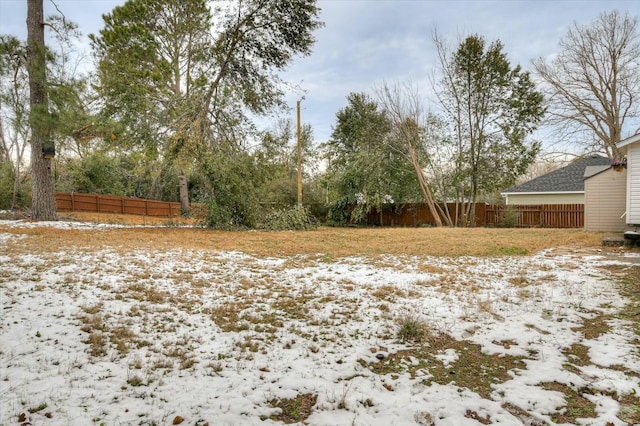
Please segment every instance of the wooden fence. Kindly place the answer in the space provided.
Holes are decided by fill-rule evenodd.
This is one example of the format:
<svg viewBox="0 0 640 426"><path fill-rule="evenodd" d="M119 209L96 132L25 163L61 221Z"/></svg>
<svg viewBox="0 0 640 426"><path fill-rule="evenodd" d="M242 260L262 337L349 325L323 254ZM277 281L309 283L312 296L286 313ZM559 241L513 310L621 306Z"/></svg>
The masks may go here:
<svg viewBox="0 0 640 426"><path fill-rule="evenodd" d="M409 204L405 204L398 208L394 205L385 205L381 212L377 210L371 211L367 216L367 224L374 226L412 226L435 225L435 220L427 205L423 203L413 203ZM453 203L448 203L447 205L439 204L443 211L448 211L453 220L457 226L469 225L469 218L465 215L466 211L464 206ZM485 222L485 204L475 204L476 226L483 226ZM444 225L446 223L441 214L441 219Z"/></svg>
<svg viewBox="0 0 640 426"><path fill-rule="evenodd" d="M536 205L495 205L479 203L475 205L475 222L470 224L470 218L465 216L465 211L462 206L450 203L446 206L452 218L457 218L457 226L486 226L493 227L504 226L510 217L513 226L520 227L565 228L584 228L584 204ZM435 225L435 220L425 204L408 204L400 208L390 205L383 207L381 212L376 210L369 213L367 217L367 224L374 226L410 226ZM441 203L440 207L444 209L445 205Z"/></svg>
<svg viewBox="0 0 640 426"><path fill-rule="evenodd" d="M514 227L566 228L584 228L584 204L532 205L494 205L479 203L475 205L475 222L471 224L462 206L451 203L446 205L451 217L456 218L458 226L504 226L506 218L512 217ZM74 193L55 193L56 210L63 212L70 211L111 213L165 217L181 216L181 205L177 202L167 202L109 195ZM435 225L435 221L426 205L418 203L402 205L399 209L392 205L387 205L380 211L371 211L367 217L367 224L373 226L412 226ZM441 203L440 208L445 209L445 205Z"/></svg>
<svg viewBox="0 0 640 426"><path fill-rule="evenodd" d="M501 226L505 217L509 217L513 212L516 227L564 228L584 228L584 204L546 204L544 205L486 205L486 216L485 226Z"/></svg>
<svg viewBox="0 0 640 426"><path fill-rule="evenodd" d="M63 212L73 211L86 212L113 213L119 214L142 215L158 217L165 217L180 216L181 212L181 205L177 202L167 202L109 195L95 194L71 193L55 193L55 201L57 210Z"/></svg>

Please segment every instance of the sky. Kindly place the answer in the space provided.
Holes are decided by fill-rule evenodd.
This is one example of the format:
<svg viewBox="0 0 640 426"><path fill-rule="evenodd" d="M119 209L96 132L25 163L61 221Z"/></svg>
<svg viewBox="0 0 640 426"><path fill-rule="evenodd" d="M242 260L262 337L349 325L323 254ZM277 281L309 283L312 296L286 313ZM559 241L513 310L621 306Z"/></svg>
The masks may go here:
<svg viewBox="0 0 640 426"><path fill-rule="evenodd" d="M593 403L594 413L576 424L624 426L624 409L619 400L631 405L640 391L640 358L632 321L618 319L607 321L611 329L598 323L631 302L620 294L604 266L629 267L640 262L639 253L607 253L600 249L550 249L527 256L478 257L388 256L332 258L321 254L301 254L289 257L255 257L235 251L169 246L123 249L71 243L32 249L42 236L35 228L54 227L62 242L66 233L96 235L117 226L69 222L0 221L0 425L90 425L175 424L178 415L189 425L276 425L268 418L280 412L269 401L309 394L317 399L306 425L363 426L414 425L462 426L480 425L482 419L508 426L554 424L552 416L566 410L568 388ZM480 351L472 357L486 360L476 368L482 371L510 356L522 360L503 377L494 376L488 396L465 387L466 351ZM436 335L452 338L441 349L429 344L421 349L433 357L403 352L415 346L394 339L402 318L414 318ZM398 366L394 373L375 373L374 368L390 359ZM600 332L586 333L580 329L587 322ZM440 379L429 381L440 368Z"/></svg>
<svg viewBox="0 0 640 426"><path fill-rule="evenodd" d="M437 59L433 39L434 32L438 32L454 48L465 35L477 34L489 41L501 40L510 61L530 70L532 60L539 57L550 58L558 51L558 43L573 24L588 25L602 13L617 10L636 16L640 15L640 4L634 0L369 0L319 0L318 4L322 10L320 18L326 25L315 33L317 41L310 56L297 58L282 76L286 81L298 85L301 90L291 91L286 98L292 110L282 117L296 121L295 104L302 96L301 120L312 125L316 142L326 141L330 137L337 112L346 105L346 96L353 91L371 93L384 82L391 84L411 84L418 88L428 109L435 109L431 86L432 76L437 67ZM79 28L84 34L95 33L102 27L101 15L124 1L118 0L59 0L55 3L69 19L79 24ZM26 0L0 0L0 33L25 34ZM45 8L52 13L53 7L50 1L45 0Z"/></svg>

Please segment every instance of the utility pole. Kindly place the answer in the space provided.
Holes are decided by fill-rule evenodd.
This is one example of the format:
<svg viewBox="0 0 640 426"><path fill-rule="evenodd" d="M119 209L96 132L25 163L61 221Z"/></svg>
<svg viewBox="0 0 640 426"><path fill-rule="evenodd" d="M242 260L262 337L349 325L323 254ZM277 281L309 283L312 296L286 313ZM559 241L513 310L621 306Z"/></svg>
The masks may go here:
<svg viewBox="0 0 640 426"><path fill-rule="evenodd" d="M297 152L298 156L297 175L298 188L297 195L297 200L298 206L302 206L302 157L301 134L301 128L300 105L301 101L299 99L297 102Z"/></svg>

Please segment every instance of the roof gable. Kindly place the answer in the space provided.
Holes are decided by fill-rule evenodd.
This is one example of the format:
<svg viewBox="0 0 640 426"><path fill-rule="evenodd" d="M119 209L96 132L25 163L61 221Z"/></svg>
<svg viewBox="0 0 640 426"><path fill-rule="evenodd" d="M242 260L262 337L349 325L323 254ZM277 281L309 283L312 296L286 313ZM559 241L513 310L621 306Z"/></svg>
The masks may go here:
<svg viewBox="0 0 640 426"><path fill-rule="evenodd" d="M584 178L587 179L594 176L599 174L607 170L611 169L611 165L609 164L605 164L607 165L590 166L586 166L584 174Z"/></svg>
<svg viewBox="0 0 640 426"><path fill-rule="evenodd" d="M638 133L621 141L617 143L617 147L620 148L630 145L637 142L640 142L640 133Z"/></svg>
<svg viewBox="0 0 640 426"><path fill-rule="evenodd" d="M554 171L542 176L537 177L522 184L508 188L502 191L502 194L515 193L534 193L557 192L584 192L584 180L587 167L592 166L610 166L610 159L599 155L593 155L584 158L560 169Z"/></svg>

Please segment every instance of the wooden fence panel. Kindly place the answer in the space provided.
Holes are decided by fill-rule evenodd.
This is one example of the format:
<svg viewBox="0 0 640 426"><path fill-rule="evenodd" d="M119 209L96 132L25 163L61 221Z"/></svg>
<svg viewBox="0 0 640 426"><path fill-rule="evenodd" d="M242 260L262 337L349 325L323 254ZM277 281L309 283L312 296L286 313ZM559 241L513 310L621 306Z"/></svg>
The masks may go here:
<svg viewBox="0 0 640 426"><path fill-rule="evenodd" d="M507 213L508 209L516 210L517 214L516 226L522 227L563 228L584 228L584 204L546 204L544 205L487 205L485 226L501 226L503 218Z"/></svg>
<svg viewBox="0 0 640 426"><path fill-rule="evenodd" d="M458 217L458 226L502 226L505 215L509 209L516 210L516 216L514 225L518 227L569 228L584 228L584 204L538 205L492 205L481 203L475 204L475 223L471 224L465 214L466 210L464 205L458 205L451 203L446 205L452 217ZM435 225L435 221L425 203L409 204L397 208L393 205L384 205L382 212L375 210L369 213L367 217L367 224L373 226L410 226ZM444 210L445 204L440 205Z"/></svg>
<svg viewBox="0 0 640 426"><path fill-rule="evenodd" d="M554 228L584 228L584 204L562 204L560 205L544 205L541 213L543 222L545 227Z"/></svg>
<svg viewBox="0 0 640 426"><path fill-rule="evenodd" d="M398 208L393 204L384 205L381 212L376 209L372 210L367 216L366 224L373 226L402 226L400 227L412 226L435 225L435 219L428 207L425 203L408 203ZM467 225L470 219L465 215L467 205L457 205L453 203L439 205L443 210L447 209L454 222L457 215L457 226ZM475 226L483 226L485 222L485 205L478 202L475 206L475 213L476 217ZM440 215L444 225L445 223L444 218Z"/></svg>
<svg viewBox="0 0 640 426"><path fill-rule="evenodd" d="M64 193L56 193L55 196L56 207L58 211L68 211L91 212L124 214L154 216L155 217L166 217L179 216L181 213L181 207L180 203L174 202L167 202L141 199L137 198L98 194Z"/></svg>

